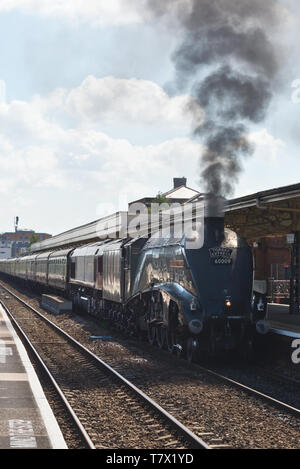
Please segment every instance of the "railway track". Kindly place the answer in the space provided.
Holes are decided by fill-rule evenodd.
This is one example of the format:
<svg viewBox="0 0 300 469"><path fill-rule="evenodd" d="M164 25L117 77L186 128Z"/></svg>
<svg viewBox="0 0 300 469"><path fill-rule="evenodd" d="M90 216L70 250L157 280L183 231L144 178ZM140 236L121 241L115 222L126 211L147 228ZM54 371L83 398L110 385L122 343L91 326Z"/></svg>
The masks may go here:
<svg viewBox="0 0 300 469"><path fill-rule="evenodd" d="M199 366L199 368L208 374L215 377L221 381L227 383L248 394L252 396L256 397L269 404L283 411L294 415L300 419L300 409L292 406L271 396L260 391L256 389L246 385L238 381L216 371L209 369L205 367ZM284 378L279 375L277 375L270 373L270 377L276 378L278 380ZM297 384L300 385L299 381ZM292 383L295 384L295 382Z"/></svg>
<svg viewBox="0 0 300 469"><path fill-rule="evenodd" d="M1 285L0 289L6 293L1 295L1 303L12 320L15 326L32 351L58 393L86 445L89 449L120 447L134 447L137 441L141 444L146 444L145 448L198 448L205 449L216 448L225 446L215 442L212 434L205 433L206 442L181 423L152 399L110 366L91 352L35 309L8 289ZM130 436L124 438L124 428ZM93 398L93 405L88 401Z"/></svg>
<svg viewBox="0 0 300 469"><path fill-rule="evenodd" d="M300 432L299 409L274 398L256 389L252 385L248 386L240 382L239 377L231 377L224 369L220 372L195 364L190 365L182 360L142 343L138 345L131 341L131 345L124 347L119 340L108 342L89 340L90 334L106 333L98 331L96 323L80 316L53 317L55 322L69 332L80 342L84 344L127 380L134 381L135 385L162 407L205 443L208 448L243 448L300 447ZM147 417L139 407L135 397L131 395L129 399L133 399L126 412L135 415L139 421L144 420L151 430L152 436L160 438L160 447L173 448L192 447L192 444L180 436L173 426L173 434L161 427L161 417L157 421L153 415ZM117 398L120 406L129 398L125 388ZM113 447L106 438L105 442L96 442L96 447ZM127 440L122 442L122 447L131 448L130 444ZM85 416L77 412L82 422L86 420ZM135 447L141 448L150 446L140 446L139 441ZM31 303L38 308L35 300ZM93 428L88 433L93 434ZM126 425L124 419L122 425Z"/></svg>
<svg viewBox="0 0 300 469"><path fill-rule="evenodd" d="M246 392L250 395L255 395L271 405L275 406L279 409L285 411L298 418L300 417L300 397L299 393L300 387L300 380L288 375L282 369L281 373L272 363L263 365L251 365L245 369L239 366L235 367L211 367L209 371L217 377L218 375L221 381L225 374L225 380L232 380L233 384Z"/></svg>

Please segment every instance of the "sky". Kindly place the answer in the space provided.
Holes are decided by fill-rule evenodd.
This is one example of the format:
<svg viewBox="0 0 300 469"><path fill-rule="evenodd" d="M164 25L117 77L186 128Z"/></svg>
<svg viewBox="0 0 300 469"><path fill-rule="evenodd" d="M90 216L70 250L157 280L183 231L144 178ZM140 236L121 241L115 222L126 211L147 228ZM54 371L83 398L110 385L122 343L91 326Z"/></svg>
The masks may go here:
<svg viewBox="0 0 300 469"><path fill-rule="evenodd" d="M189 96L189 90L173 91L174 67L171 57L179 39L173 28L166 28L162 21L142 15L134 0L0 0L0 232L12 231L15 215L20 217L20 227L55 234L91 221L118 210L125 210L128 202L172 189L173 177L186 177L188 186L201 192L199 158L203 149L201 143L192 136L190 117L185 111ZM249 140L255 144L255 153L242 162L243 169L232 195L237 197L272 188L300 182L299 130L300 116L300 86L299 35L300 5L296 0L278 0L282 7L282 24L275 40L283 50L283 60L279 83L265 119L249 130Z"/></svg>

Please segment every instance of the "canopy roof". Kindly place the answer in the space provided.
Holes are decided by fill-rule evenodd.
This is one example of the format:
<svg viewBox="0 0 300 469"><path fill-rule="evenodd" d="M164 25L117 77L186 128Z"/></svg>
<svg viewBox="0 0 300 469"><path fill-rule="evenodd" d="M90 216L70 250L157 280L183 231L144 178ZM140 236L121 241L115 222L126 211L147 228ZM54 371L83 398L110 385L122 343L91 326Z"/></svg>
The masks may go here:
<svg viewBox="0 0 300 469"><path fill-rule="evenodd" d="M276 236L283 235L297 231L300 231L300 183L293 185L277 188L260 192L243 197L229 200L226 207L225 220L226 225L244 237L250 240L271 236Z"/></svg>

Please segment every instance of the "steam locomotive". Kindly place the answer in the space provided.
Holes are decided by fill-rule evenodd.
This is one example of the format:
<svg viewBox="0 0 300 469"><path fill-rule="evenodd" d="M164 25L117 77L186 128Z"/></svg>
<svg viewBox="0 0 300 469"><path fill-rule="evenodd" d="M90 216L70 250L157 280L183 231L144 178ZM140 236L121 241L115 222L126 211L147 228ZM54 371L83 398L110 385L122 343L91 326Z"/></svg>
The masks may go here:
<svg viewBox="0 0 300 469"><path fill-rule="evenodd" d="M192 361L203 351L214 354L220 351L251 348L251 334L253 322L252 300L253 276L252 253L246 242L234 232L224 227L224 219L216 217L205 218L203 245L197 249L190 249L185 235L178 239L171 235L163 238L155 236L109 240L66 249L30 255L14 259L0 260L0 273L9 277L18 279L31 287L44 292L54 292L72 300L73 308L83 310L88 313L114 322L117 326L133 335L142 334L148 337L150 343L178 354L185 354L188 360Z"/></svg>

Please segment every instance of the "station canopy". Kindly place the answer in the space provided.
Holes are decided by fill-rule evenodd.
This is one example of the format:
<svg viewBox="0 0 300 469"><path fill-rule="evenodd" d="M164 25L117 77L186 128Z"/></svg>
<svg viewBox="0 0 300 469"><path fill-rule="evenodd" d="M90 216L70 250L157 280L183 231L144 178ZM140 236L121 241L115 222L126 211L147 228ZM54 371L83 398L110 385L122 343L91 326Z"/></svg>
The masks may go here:
<svg viewBox="0 0 300 469"><path fill-rule="evenodd" d="M277 188L234 199L228 201L226 208L225 219L226 226L237 232L248 240L254 240L265 237L271 237L284 235L300 231L300 182L298 184Z"/></svg>

